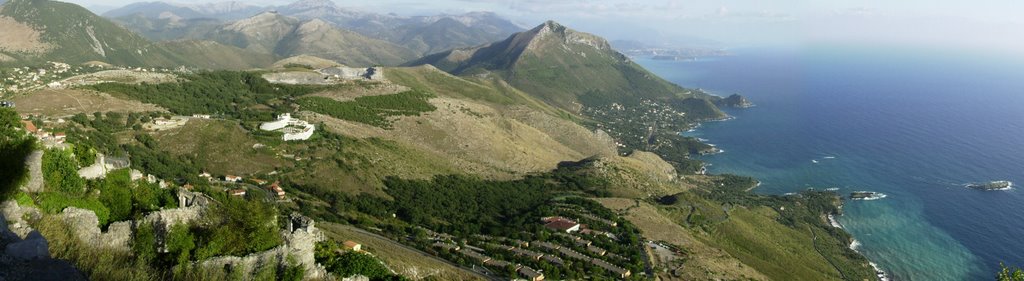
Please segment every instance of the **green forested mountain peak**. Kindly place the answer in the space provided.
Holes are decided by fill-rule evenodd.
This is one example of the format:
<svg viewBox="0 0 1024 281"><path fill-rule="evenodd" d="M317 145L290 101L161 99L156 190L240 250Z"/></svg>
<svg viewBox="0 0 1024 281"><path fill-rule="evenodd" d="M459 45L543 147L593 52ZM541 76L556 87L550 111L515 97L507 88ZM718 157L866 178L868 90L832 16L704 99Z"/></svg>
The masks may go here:
<svg viewBox="0 0 1024 281"><path fill-rule="evenodd" d="M139 65L147 60L166 56L165 50L155 46L146 40L117 25L90 12L84 8L75 4L45 0L14 0L6 3L0 9L0 23L5 31L11 30L7 39L0 51L14 59L30 61L41 60L51 60L75 62L81 62L93 60L105 61L117 64ZM14 48L10 46L22 46L22 48Z"/></svg>
<svg viewBox="0 0 1024 281"><path fill-rule="evenodd" d="M686 89L662 79L633 62L630 58L612 49L608 41L599 36L571 29L554 21L547 21L527 31L516 33L504 40L476 47L452 50L429 56L411 63L413 65L430 64L456 75L497 75L516 87L552 104L574 111L585 105L598 106L615 103L634 104L646 100L658 100L694 97L710 99L716 98L699 91Z"/></svg>

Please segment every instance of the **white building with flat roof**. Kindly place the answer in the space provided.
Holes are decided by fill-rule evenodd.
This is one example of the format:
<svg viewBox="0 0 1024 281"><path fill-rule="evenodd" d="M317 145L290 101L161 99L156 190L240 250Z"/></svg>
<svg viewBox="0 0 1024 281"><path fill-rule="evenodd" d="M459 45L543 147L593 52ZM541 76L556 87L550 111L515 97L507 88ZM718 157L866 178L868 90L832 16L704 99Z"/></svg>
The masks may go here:
<svg viewBox="0 0 1024 281"><path fill-rule="evenodd" d="M260 129L266 131L276 131L281 130L285 133L282 138L286 141L290 141L307 140L312 136L316 129L315 125L310 124L302 120L295 119L288 113L284 113L279 115L277 120L261 124Z"/></svg>
<svg viewBox="0 0 1024 281"><path fill-rule="evenodd" d="M292 120L290 113L285 113L278 115L278 119L274 121L268 122L261 124L260 129L266 131L273 131L285 128Z"/></svg>

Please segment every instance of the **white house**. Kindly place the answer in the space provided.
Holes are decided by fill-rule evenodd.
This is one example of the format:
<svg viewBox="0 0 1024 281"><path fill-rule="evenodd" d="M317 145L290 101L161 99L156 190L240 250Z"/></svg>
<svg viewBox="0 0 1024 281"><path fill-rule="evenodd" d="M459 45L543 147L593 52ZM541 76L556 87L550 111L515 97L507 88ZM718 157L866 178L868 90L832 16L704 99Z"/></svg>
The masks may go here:
<svg viewBox="0 0 1024 281"><path fill-rule="evenodd" d="M284 113L279 115L277 120L261 124L260 129L266 131L271 131L284 130L283 140L287 141L306 140L310 138L314 132L316 128L315 126L304 121L303 120L293 119L289 113Z"/></svg>
<svg viewBox="0 0 1024 281"><path fill-rule="evenodd" d="M300 140L306 140L310 138L315 130L315 125L309 124L305 124L305 126L300 130L293 132L288 132L283 135L283 140L287 141Z"/></svg>
<svg viewBox="0 0 1024 281"><path fill-rule="evenodd" d="M277 120L270 122L268 122L261 124L260 129L266 131L273 131L281 129L287 127L292 120L289 113L284 113L279 115Z"/></svg>

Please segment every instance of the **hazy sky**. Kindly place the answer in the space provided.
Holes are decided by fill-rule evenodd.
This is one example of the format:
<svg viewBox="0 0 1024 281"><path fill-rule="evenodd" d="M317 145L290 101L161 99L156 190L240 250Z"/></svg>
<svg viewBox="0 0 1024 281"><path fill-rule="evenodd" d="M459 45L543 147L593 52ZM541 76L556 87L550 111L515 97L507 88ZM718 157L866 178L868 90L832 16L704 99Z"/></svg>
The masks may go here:
<svg viewBox="0 0 1024 281"><path fill-rule="evenodd" d="M366 1L336 0L337 5L368 11L409 15L479 11L494 11L524 26L533 26L551 18L576 29L594 33L613 39L641 39L647 41L698 43L707 40L731 47L773 44L799 44L819 42L875 44L907 44L941 46L948 48L968 47L1001 50L1024 50L1024 1L1018 0L804 0L499 0L378 0ZM114 6L124 2L113 0L71 0L84 6L101 5ZM256 4L286 4L291 1L256 0L244 2ZM180 3L199 3L194 0L173 0Z"/></svg>

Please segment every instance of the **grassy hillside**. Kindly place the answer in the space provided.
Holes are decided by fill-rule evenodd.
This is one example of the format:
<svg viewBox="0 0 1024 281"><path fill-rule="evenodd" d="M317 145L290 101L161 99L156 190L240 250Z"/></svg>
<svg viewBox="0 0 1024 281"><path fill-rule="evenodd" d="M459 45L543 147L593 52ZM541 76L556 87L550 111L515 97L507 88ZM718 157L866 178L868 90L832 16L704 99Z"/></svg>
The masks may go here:
<svg viewBox="0 0 1024 281"><path fill-rule="evenodd" d="M314 19L296 26L294 31L280 41L273 52L280 56L311 55L334 60L346 65L353 66L398 65L414 58L416 54L408 49L383 40L373 39L351 31L340 29L318 19Z"/></svg>
<svg viewBox="0 0 1024 281"><path fill-rule="evenodd" d="M849 235L827 223L824 215L839 213L839 196L830 192L807 191L797 196L770 196L753 194L749 190L757 183L753 178L728 175L675 177L667 163L656 157L639 155L625 159L607 158L583 161L572 165L562 165L562 170L604 180L609 195L624 198L599 200L607 207L615 209L639 227L649 239L660 240L672 245L676 250L652 250L663 278L689 280L712 279L823 280L875 280L874 272L864 257L848 248L851 239Z"/></svg>
<svg viewBox="0 0 1024 281"><path fill-rule="evenodd" d="M169 55L175 63L167 66L184 65L205 69L249 69L269 66L275 61L275 57L270 54L251 51L210 41L190 40L176 41L162 42L158 43L159 46L174 51Z"/></svg>
<svg viewBox="0 0 1024 281"><path fill-rule="evenodd" d="M235 122L220 120L191 120L188 124L180 128L152 133L160 148L175 155L190 157L196 159L195 164L207 172L219 175L233 174L238 175L247 175L261 173L268 173L278 168L293 166L290 162L278 158L272 150L253 148L261 140L252 136Z"/></svg>

